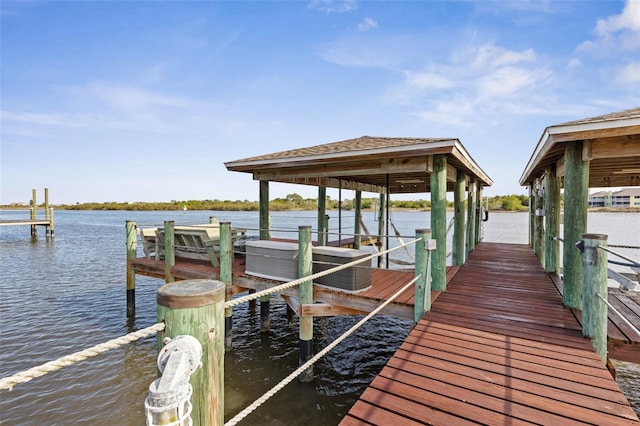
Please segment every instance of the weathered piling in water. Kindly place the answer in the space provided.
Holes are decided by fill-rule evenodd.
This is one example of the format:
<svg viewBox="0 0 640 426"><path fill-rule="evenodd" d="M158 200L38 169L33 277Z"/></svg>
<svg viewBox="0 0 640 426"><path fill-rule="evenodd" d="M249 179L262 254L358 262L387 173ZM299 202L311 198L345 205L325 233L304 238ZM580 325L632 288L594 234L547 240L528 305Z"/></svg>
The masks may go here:
<svg viewBox="0 0 640 426"><path fill-rule="evenodd" d="M299 233L298 268L298 278L306 277L312 275L312 257L311 226L299 226ZM312 358L313 354L312 346L313 334L313 316L300 315L299 324L299 340L300 346L299 361L299 365L302 365ZM313 304L313 282L310 280L299 285L299 295L300 305L309 304ZM311 366L298 377L301 382L310 382L313 378L313 366Z"/></svg>
<svg viewBox="0 0 640 426"><path fill-rule="evenodd" d="M317 222L317 231L318 233L317 238L317 242L319 246L325 246L328 240L328 233L327 224L328 218L326 215L326 187L318 187L318 205L317 209L318 213Z"/></svg>
<svg viewBox="0 0 640 426"><path fill-rule="evenodd" d="M597 234L583 234L581 242L577 245L582 249L582 266L583 270L582 289L582 335L592 339L592 344L603 362L606 363L607 355L607 305L598 297L598 293L606 300L608 295L607 288L607 252L598 248L600 246L607 247L607 235Z"/></svg>
<svg viewBox="0 0 640 426"><path fill-rule="evenodd" d="M565 149L564 206L565 204L564 217L563 271L563 304L567 307L581 309L582 272L582 262L580 254L576 251L574 246L581 239L581 235L587 231L588 188L589 176L589 163L583 160L583 141L573 141L567 143Z"/></svg>
<svg viewBox="0 0 640 426"><path fill-rule="evenodd" d="M414 324L417 324L426 311L430 311L431 307L431 269L430 260L431 262L430 250L435 249L435 241L431 239L431 229L416 229L416 239L423 238L415 243L415 276L420 278L415 281L414 314Z"/></svg>
<svg viewBox="0 0 640 426"><path fill-rule="evenodd" d="M174 281L174 280L171 274L171 269L175 264L175 230L174 221L164 221L164 245L165 267L165 282L168 283Z"/></svg>
<svg viewBox="0 0 640 426"><path fill-rule="evenodd" d="M189 381L193 388L191 399L193 407L191 417L193 424L204 426L224 424L224 377L225 285L222 281L206 280L186 280L175 283L164 284L157 292L157 305L158 321L166 324L163 332L158 333L158 350L162 349L165 337L172 338L181 335L189 335L195 337L202 346L202 368L197 369L191 376Z"/></svg>
<svg viewBox="0 0 640 426"><path fill-rule="evenodd" d="M558 178L556 165L555 164L545 168L545 195L544 199L545 219L545 260L545 272L556 273L559 271L559 241L555 238L559 237L560 213L560 183Z"/></svg>
<svg viewBox="0 0 640 426"><path fill-rule="evenodd" d="M135 271L132 266L132 261L135 260L137 253L137 247L136 222L128 220L126 222L126 291L127 309L126 307L127 317L131 317L135 316Z"/></svg>
<svg viewBox="0 0 640 426"><path fill-rule="evenodd" d="M431 175L431 226L433 237L437 242L437 247L433 254L432 285L435 290L446 291L446 213L447 161L446 155L435 155L433 162L433 171Z"/></svg>
<svg viewBox="0 0 640 426"><path fill-rule="evenodd" d="M466 176L463 170L458 170L457 173L454 194L454 220L453 241L453 245L452 249L453 253L453 265L462 265L465 261L465 239L466 241L465 228L466 211L465 202L465 192Z"/></svg>
<svg viewBox="0 0 640 426"><path fill-rule="evenodd" d="M36 220L37 218L37 204L36 193L36 189L32 189L32 202L30 218L32 220ZM36 225L31 225L31 236L34 237L37 235L37 229Z"/></svg>
<svg viewBox="0 0 640 426"><path fill-rule="evenodd" d="M233 244L231 234L231 222L220 222L220 279L225 285L225 301L231 300L232 295L231 291L232 287L232 267L234 255L233 250ZM225 308L225 338L224 342L226 351L231 351L233 347L232 339L233 307Z"/></svg>

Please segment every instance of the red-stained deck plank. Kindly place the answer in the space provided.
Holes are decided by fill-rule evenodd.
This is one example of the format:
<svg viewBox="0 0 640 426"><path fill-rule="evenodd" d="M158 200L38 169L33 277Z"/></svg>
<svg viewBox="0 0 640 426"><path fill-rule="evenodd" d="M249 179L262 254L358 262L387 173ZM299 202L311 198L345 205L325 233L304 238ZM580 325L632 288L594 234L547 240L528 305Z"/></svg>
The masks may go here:
<svg viewBox="0 0 640 426"><path fill-rule="evenodd" d="M615 381L595 353L589 341L582 337L579 324L571 311L563 308L560 294L528 246L481 242L448 284L447 291L440 294L433 307L414 328L405 341L340 424L347 425L374 424L378 414L386 419L393 415L422 424L581 424L636 425L640 423Z"/></svg>

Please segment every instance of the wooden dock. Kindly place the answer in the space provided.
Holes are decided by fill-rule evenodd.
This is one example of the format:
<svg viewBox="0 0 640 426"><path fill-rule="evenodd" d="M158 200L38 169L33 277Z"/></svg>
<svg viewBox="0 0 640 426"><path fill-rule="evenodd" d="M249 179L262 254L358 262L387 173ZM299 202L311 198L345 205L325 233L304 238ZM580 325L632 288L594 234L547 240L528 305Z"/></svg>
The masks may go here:
<svg viewBox="0 0 640 426"><path fill-rule="evenodd" d="M441 294L377 377L365 391L340 424L344 426L360 425L477 424L499 425L538 424L578 424L639 425L639 420L613 378L597 356L589 341L582 337L580 325L571 310L563 308L561 295L529 247L524 245L481 243L451 280L446 291Z"/></svg>

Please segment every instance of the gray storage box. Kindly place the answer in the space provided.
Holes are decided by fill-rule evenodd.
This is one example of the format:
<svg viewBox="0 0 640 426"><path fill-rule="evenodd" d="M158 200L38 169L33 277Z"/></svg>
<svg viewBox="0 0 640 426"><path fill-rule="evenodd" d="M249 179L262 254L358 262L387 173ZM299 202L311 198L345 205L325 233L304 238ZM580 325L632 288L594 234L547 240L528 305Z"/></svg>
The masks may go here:
<svg viewBox="0 0 640 426"><path fill-rule="evenodd" d="M264 240L246 241L246 254L245 273L251 275L274 280L285 281L291 281L298 278L298 244L285 242Z"/></svg>
<svg viewBox="0 0 640 426"><path fill-rule="evenodd" d="M359 264L314 280L314 283L351 292L357 292L367 290L371 285L371 261L363 262ZM362 250L326 246L312 247L313 259L313 274L369 256L369 252Z"/></svg>

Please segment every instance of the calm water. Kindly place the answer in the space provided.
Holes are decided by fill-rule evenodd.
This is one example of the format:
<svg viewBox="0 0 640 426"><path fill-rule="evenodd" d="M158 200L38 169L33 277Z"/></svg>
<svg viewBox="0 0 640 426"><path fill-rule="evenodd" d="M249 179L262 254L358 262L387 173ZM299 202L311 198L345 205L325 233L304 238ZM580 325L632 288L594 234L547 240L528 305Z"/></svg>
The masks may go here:
<svg viewBox="0 0 640 426"><path fill-rule="evenodd" d="M174 220L178 223L204 223L213 215L238 227L257 228L257 214L219 212L83 212L57 211L56 216L56 238L48 242L40 228L38 240L31 242L28 227L0 227L0 317L0 378L156 323L155 293L162 281L137 275L136 296L137 318L127 321L125 294L125 220L134 220L141 224L160 224L165 220ZM136 342L15 387L13 391L0 391L0 420L3 425L84 424L144 424L144 401L149 385L155 378L156 341L154 337ZM315 379L311 384L292 383L243 421L247 425L336 425L410 331L411 323L389 317L377 317L314 366ZM259 334L259 317L246 305L234 309L234 351L225 357L226 419L231 418L298 366L298 323L288 324L286 317L286 306L280 297L272 297L271 332L266 335ZM609 233L610 243L636 245L640 244L640 216L624 214L589 214L589 231ZM527 242L527 214L492 214L484 232L485 241ZM361 317L319 318L314 323L314 351L318 351L358 321ZM273 236L296 238L298 225L316 225L315 212L272 213ZM410 239L416 228L429 228L429 214L401 212L390 216L404 240ZM627 393L638 407L640 367L623 363L618 370L621 386L627 386ZM337 225L342 222L344 233L352 232L353 213L331 212L330 231L338 233ZM1 219L27 218L28 212L0 212ZM364 213L369 232L378 233L373 213ZM392 256L411 261L411 254L398 249ZM638 259L639 253L631 251L628 255ZM398 240L392 237L389 244L396 245Z"/></svg>

